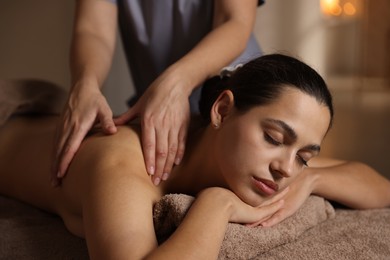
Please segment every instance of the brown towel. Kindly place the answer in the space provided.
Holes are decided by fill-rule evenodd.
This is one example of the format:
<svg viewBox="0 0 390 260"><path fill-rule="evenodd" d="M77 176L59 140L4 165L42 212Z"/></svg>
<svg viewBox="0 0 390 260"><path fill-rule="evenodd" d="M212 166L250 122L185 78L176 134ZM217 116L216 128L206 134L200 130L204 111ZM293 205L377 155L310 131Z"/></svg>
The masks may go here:
<svg viewBox="0 0 390 260"><path fill-rule="evenodd" d="M37 259L68 259L81 260L88 259L88 254L85 240L72 235L66 229L62 221L59 217L40 210L26 204L1 196L0 197L0 259L4 260L13 259L26 260Z"/></svg>
<svg viewBox="0 0 390 260"><path fill-rule="evenodd" d="M304 232L309 229L326 220L335 216L335 212L331 204L322 198L315 196L310 196L301 208L295 214L278 225L269 228L257 227L253 228L231 223L228 226L220 252L219 259L250 259L279 246L284 244L293 242ZM193 201L193 197L181 194L165 195L156 205L154 211L154 220L156 232L160 243L167 239L172 232L177 228Z"/></svg>
<svg viewBox="0 0 390 260"><path fill-rule="evenodd" d="M230 259L283 260L309 259L348 259L355 260L378 259L389 259L390 253L390 209L356 210L337 209L334 217L333 209L324 201L320 198L309 198L301 210L287 220L272 228L250 228L235 224L230 224L224 240L219 259ZM70 234L65 228L60 218L0 195L0 259L88 259L88 255L85 241ZM185 213L192 202L193 198L185 195L167 195L155 206L155 223L160 241L176 228ZM322 222L327 216L327 220Z"/></svg>
<svg viewBox="0 0 390 260"><path fill-rule="evenodd" d="M302 260L323 259L369 260L386 260L390 259L390 208L384 208L382 209L361 210L341 209L336 209L336 216L333 218L319 224L313 228L306 231L298 239L291 243L284 244L256 257L257 260L264 259L268 260L285 259L298 259Z"/></svg>

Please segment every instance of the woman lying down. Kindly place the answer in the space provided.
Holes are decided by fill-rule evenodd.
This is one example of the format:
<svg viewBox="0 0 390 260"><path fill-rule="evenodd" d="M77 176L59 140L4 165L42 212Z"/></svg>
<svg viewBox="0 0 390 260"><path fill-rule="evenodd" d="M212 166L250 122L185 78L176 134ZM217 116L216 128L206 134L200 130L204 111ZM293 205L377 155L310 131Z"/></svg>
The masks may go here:
<svg viewBox="0 0 390 260"><path fill-rule="evenodd" d="M60 188L53 188L49 182L52 148L57 117L15 117L7 122L0 130L0 193L18 199L59 215L70 232L86 239L91 259L216 259L229 221L254 226L272 226L293 214L311 193L353 208L365 209L390 206L390 182L368 166L361 163L319 158L321 144L331 125L333 114L331 96L322 78L310 67L293 58L281 55L266 55L251 61L229 77L214 77L207 82L201 100L201 113L206 124L194 131L190 137L186 155L182 163L174 168L170 178L158 186L153 185L144 166L140 141L140 128L136 125L122 126L115 135L92 134L82 143ZM158 246L153 225L153 205L166 193L184 193L197 197L180 226L164 243Z"/></svg>

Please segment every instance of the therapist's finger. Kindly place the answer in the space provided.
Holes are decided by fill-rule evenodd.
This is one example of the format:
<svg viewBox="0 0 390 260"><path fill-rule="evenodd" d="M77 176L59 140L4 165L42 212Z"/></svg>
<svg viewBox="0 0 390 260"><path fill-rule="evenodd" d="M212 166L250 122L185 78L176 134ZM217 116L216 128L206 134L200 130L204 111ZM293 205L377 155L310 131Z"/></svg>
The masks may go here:
<svg viewBox="0 0 390 260"><path fill-rule="evenodd" d="M69 137L64 145L61 153L59 159L57 178L63 178L65 175L70 163L74 157L74 156L79 148L82 141L86 135L89 130L90 129L86 127L75 129L75 127L72 127L70 136Z"/></svg>
<svg viewBox="0 0 390 260"><path fill-rule="evenodd" d="M167 180L172 169L177 154L178 146L178 137L179 133L175 129L171 129L169 132L168 137L168 145L167 156L164 167L162 176L162 180Z"/></svg>
<svg viewBox="0 0 390 260"><path fill-rule="evenodd" d="M54 149L53 154L54 154L54 158L51 171L51 182L53 186L57 186L59 184L59 180L57 176L60 175L59 172L59 166L64 148L65 145L68 140L70 135L71 135L71 127L69 127L69 122L66 118L66 113L64 116L65 118L57 128L56 133Z"/></svg>
<svg viewBox="0 0 390 260"><path fill-rule="evenodd" d="M138 116L139 113L137 109L137 105L134 105L136 106L130 108L124 113L119 116L120 117L114 118L114 120L113 121L115 125L123 125L132 120L137 116Z"/></svg>
<svg viewBox="0 0 390 260"><path fill-rule="evenodd" d="M142 147L145 163L146 169L149 175L153 176L155 173L155 152L156 154L155 147L155 138L156 138L155 134L155 130L153 126L150 121L141 120L142 132Z"/></svg>
<svg viewBox="0 0 390 260"><path fill-rule="evenodd" d="M53 186L57 186L61 183L60 182L57 176L58 174L59 164L61 153L62 150L67 138L68 138L67 134L62 134L58 129L56 136L56 143L54 147L54 153L53 151L54 156L53 161L51 168L50 181L52 185Z"/></svg>
<svg viewBox="0 0 390 260"><path fill-rule="evenodd" d="M99 121L103 131L106 134L113 134L117 132L117 129L114 123L113 119L113 115L111 110L108 106L103 108L102 109L98 114Z"/></svg>
<svg viewBox="0 0 390 260"><path fill-rule="evenodd" d="M162 179L163 172L168 156L169 151L168 150L168 131L163 127L158 128L160 129L155 129L156 137L155 158L155 173L153 177L153 184L158 185Z"/></svg>
<svg viewBox="0 0 390 260"><path fill-rule="evenodd" d="M181 162L183 158L185 150L186 141L188 129L188 124L184 124L181 128L178 135L178 147L176 152L175 161L175 165L179 165Z"/></svg>

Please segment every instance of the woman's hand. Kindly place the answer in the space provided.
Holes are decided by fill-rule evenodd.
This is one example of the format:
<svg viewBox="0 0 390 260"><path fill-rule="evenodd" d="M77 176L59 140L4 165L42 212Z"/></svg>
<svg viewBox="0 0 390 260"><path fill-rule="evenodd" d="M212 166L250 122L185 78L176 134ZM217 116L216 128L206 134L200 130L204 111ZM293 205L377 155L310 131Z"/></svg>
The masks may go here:
<svg viewBox="0 0 390 260"><path fill-rule="evenodd" d="M271 198L267 199L261 204L258 206L254 207L244 202L231 191L224 188L220 188L214 187L206 189L200 193L198 197L206 197L219 201L215 207L222 205L229 205L228 214L228 221L232 223L236 223L245 224L248 226L258 226L264 221L271 218L274 214L283 209L285 203L284 202L289 189L287 188L283 190Z"/></svg>
<svg viewBox="0 0 390 260"><path fill-rule="evenodd" d="M75 85L70 95L62 115L59 127L57 129L57 133L55 145L55 158L52 172L51 181L54 186L59 185L61 179L65 176L67 169L85 136L95 123L99 124L103 132L107 134L112 134L116 133L117 129L113 121L112 112L105 98L101 93L98 87Z"/></svg>
<svg viewBox="0 0 390 260"><path fill-rule="evenodd" d="M303 204L310 195L314 188L313 175L310 174L309 170L311 169L307 168L288 186L289 190L288 196L285 196L284 199L285 202L283 208L282 208L268 219L260 223L261 226L272 226L281 222L295 213Z"/></svg>
<svg viewBox="0 0 390 260"><path fill-rule="evenodd" d="M260 205L256 207L249 206L251 205L243 203L240 199L241 203L234 212L230 221L231 222L245 224L250 227L260 226L263 222L269 219L273 218L274 215L283 210L285 205L286 195L288 192L289 188L286 188L271 198L266 200Z"/></svg>
<svg viewBox="0 0 390 260"><path fill-rule="evenodd" d="M146 168L148 173L152 176L152 180L155 185L159 184L161 180L167 180L174 164L178 165L182 160L185 149L185 144L190 117L189 96L190 92L183 87L187 84L182 80L168 76L169 72L165 72L149 87L135 105L119 117L114 120L115 124L120 125L124 124L138 116L141 118L142 136L142 145Z"/></svg>

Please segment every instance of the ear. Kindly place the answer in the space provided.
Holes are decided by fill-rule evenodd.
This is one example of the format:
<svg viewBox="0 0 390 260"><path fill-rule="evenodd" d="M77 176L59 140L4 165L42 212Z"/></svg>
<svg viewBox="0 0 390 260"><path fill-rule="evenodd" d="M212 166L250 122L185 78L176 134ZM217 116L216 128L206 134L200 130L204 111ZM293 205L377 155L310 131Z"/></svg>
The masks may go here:
<svg viewBox="0 0 390 260"><path fill-rule="evenodd" d="M218 128L225 119L226 118L233 112L234 106L234 96L231 90L224 90L218 97L214 103L211 109L211 116L210 114L211 120L211 124L215 127L213 128Z"/></svg>

